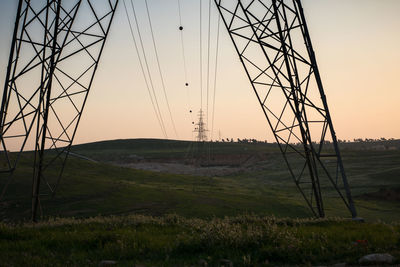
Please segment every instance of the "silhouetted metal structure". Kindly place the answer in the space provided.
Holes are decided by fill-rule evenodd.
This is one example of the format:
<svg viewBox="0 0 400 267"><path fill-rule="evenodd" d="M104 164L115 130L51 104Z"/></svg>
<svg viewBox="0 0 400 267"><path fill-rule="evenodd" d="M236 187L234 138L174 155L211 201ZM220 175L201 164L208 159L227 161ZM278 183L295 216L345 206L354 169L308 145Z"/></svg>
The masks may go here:
<svg viewBox="0 0 400 267"><path fill-rule="evenodd" d="M40 197L46 186L50 195L55 193L61 176L90 90L119 0L19 0L18 8L0 112L1 172L10 180L25 147L32 140L35 146L32 191L32 219L36 220ZM300 0L214 0L220 13L264 113L273 132L295 183L315 216L325 217L322 191L325 181L330 181L352 215L357 217L343 165L312 45ZM46 175L50 166L55 167L59 175ZM9 153L10 143L17 152ZM2 195L7 188L7 182Z"/></svg>
<svg viewBox="0 0 400 267"><path fill-rule="evenodd" d="M216 4L264 113L272 130L295 183L315 216L324 217L325 213L321 188L324 181L329 180L354 218L357 214L352 199L329 110L305 18L302 5L300 0L215 0Z"/></svg>
<svg viewBox="0 0 400 267"><path fill-rule="evenodd" d="M47 186L48 194L54 194L58 185L62 173L85 105L110 28L118 2L117 0L19 0L18 8L1 106L0 125L0 132L2 173L6 175L8 180L6 186L2 189L4 193L25 147L27 143L34 142L35 149L34 160L34 170L32 188L32 219L36 220L40 197L43 193L43 189ZM46 176L46 172L50 166L55 167L60 174ZM14 153L9 153L9 143L13 146Z"/></svg>
<svg viewBox="0 0 400 267"><path fill-rule="evenodd" d="M207 141L207 134L206 132L208 131L206 127L206 123L204 121L204 113L202 109L201 108L198 114L198 119L199 117L198 123L194 124L196 125L194 132L197 133L196 138L197 142L203 142Z"/></svg>

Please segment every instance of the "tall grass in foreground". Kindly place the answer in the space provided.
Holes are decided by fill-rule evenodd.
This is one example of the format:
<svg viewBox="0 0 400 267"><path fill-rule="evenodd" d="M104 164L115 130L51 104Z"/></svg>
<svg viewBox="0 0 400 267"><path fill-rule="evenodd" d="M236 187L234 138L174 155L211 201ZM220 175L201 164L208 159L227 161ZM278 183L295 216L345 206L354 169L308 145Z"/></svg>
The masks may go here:
<svg viewBox="0 0 400 267"><path fill-rule="evenodd" d="M360 223L338 218L320 219L282 219L249 215L209 219L189 219L175 215L156 217L137 215L129 216L95 217L86 219L60 218L51 219L38 223L0 224L0 252L1 264L13 266L96 266L101 260L116 260L120 266L133 266L134 264L164 266L180 266L196 264L200 261L206 261L209 266L218 266L222 259L229 259L236 266L298 264L304 265L321 264L331 264L343 262L355 265L360 257L369 253L388 252L399 259L400 253L400 223Z"/></svg>

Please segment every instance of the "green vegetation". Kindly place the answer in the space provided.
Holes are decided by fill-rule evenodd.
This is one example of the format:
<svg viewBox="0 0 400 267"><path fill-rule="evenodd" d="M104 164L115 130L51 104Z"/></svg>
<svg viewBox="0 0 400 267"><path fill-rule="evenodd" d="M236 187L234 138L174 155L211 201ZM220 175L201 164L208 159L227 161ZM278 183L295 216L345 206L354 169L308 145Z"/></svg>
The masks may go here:
<svg viewBox="0 0 400 267"><path fill-rule="evenodd" d="M346 143L342 144L344 163L349 177L359 216L365 218L367 222L363 224L339 218L348 218L349 214L327 183L322 183L328 219L322 220L309 219L311 215L288 173L276 145L261 143L218 143L212 145L213 152L217 150L222 159L236 154L241 160L257 156L258 160L232 173L206 176L173 174L133 169L123 165L135 160L171 162L183 161L188 152L188 142L157 140L118 140L75 146L71 152L93 159L97 162L71 156L68 162L59 188L54 198L45 195L41 197L41 222L37 224L23 223L30 218L31 199L32 153L24 153L0 208L0 257L3 263L19 266L96 265L102 260L116 260L121 266L144 265L163 265L178 266L196 264L203 259L211 266L219 265L222 259L228 259L238 266L270 264L331 264L343 262L356 264L361 256L369 253L386 252L400 258L400 211L400 150L361 146ZM41 186L41 192L49 192L46 183L54 184L58 173L50 167ZM1 187L6 183L6 179L1 179ZM57 162L51 167L60 167ZM396 145L400 142L389 141Z"/></svg>
<svg viewBox="0 0 400 267"><path fill-rule="evenodd" d="M71 158L68 164L59 190L55 198L43 197L42 202L44 216L85 216L136 213L150 215L160 215L170 213L175 213L188 217L198 217L203 218L217 216L226 216L253 212L258 214L271 215L278 212L281 216L297 216L302 217L309 216L307 209L300 200L285 200L285 194L277 192L265 185L256 188L255 180L251 185L249 180L241 180L235 177L206 177L186 175L167 174L133 169L106 164L102 164ZM2 214L4 219L18 219L29 218L30 206L30 196L31 169L27 167L16 171L13 182L8 189ZM42 192L48 192L48 188L42 182ZM282 197L282 202L278 200Z"/></svg>
<svg viewBox="0 0 400 267"><path fill-rule="evenodd" d="M251 215L209 219L211 220L189 219L174 215L159 217L132 215L113 217L99 217L84 219L53 219L36 224L0 225L0 257L3 263L21 266L96 266L103 260L116 260L119 266L149 265L164 266L188 266L192 265L203 266L205 261L210 266L219 266L225 258L237 266L271 265L294 264L308 265L341 263L356 264L359 258L368 253L387 252L398 258L400 257L400 224L360 223L337 219L320 220L310 219L281 219Z"/></svg>
<svg viewBox="0 0 400 267"><path fill-rule="evenodd" d="M197 146L196 142L186 141L167 140L157 139L129 139L127 140L116 140L91 143L74 146L72 151L76 153L84 155L95 160L111 162L113 161L128 160L132 155L143 157L147 159L183 159L190 154L190 147L194 148ZM279 148L276 144L268 143L245 143L223 142L216 142L212 143L207 143L207 144L213 152L220 154L235 154L239 153L244 154L253 154L259 152L279 152Z"/></svg>
<svg viewBox="0 0 400 267"><path fill-rule="evenodd" d="M43 216L82 217L101 215L131 214L158 215L175 213L186 217L205 218L229 216L251 213L265 216L270 215L281 217L298 217L303 218L311 216L288 173L287 169L275 144L265 144L221 143L213 144L213 150L223 154L262 154L263 159L249 167L234 173L220 176L181 175L139 170L115 165L115 154L122 162L129 161L132 155L151 160L170 158L176 159L177 154L184 155L188 148L188 142L157 140L145 140L120 140L81 145L74 147L72 152L101 161L96 163L73 157L68 162L59 188L54 198L43 196L41 202L43 209ZM376 193L386 188L391 193L396 193L395 189L400 187L400 150L358 150L345 148L342 153L359 214L368 221L382 220L387 222L400 221L400 202ZM5 198L0 208L0 217L7 222L30 218L30 202L32 171L32 154L26 153L22 158ZM324 191L327 215L345 217L349 216L342 203L332 191L331 186L325 185ZM46 180L42 182L42 192L49 192L45 182L51 183L51 177L57 177L57 171L49 169L46 176ZM2 179L0 183L4 184L7 179Z"/></svg>

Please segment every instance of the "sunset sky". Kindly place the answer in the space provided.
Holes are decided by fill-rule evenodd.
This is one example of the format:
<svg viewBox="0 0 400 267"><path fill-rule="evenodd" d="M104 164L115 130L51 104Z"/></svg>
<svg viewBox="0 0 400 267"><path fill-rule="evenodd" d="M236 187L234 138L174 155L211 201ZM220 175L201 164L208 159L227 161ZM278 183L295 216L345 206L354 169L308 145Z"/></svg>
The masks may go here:
<svg viewBox="0 0 400 267"><path fill-rule="evenodd" d="M400 0L302 0L304 9L338 139L369 138L400 138L400 15ZM155 117L133 45L122 0L121 0L76 138L75 144L101 140L125 138L164 138ZM178 132L176 136L171 125L158 74L143 0L134 0L139 16L139 20L156 86L157 94L169 138L190 140L194 137L192 121L196 121L196 115L200 108L199 13L199 0L181 0L184 38L188 79L185 80L180 38L177 0L148 0L162 69L172 113ZM215 120L213 139L217 139L220 131L223 138L250 138L273 140L271 132L227 33L221 23L220 48L218 62ZM0 5L0 75L2 83L4 82L17 3L17 0L1 0ZM217 11L214 2L212 8L209 116L211 125L212 95L214 75ZM203 0L203 110L206 110L206 97L208 1ZM189 82L189 87L185 88L185 82Z"/></svg>

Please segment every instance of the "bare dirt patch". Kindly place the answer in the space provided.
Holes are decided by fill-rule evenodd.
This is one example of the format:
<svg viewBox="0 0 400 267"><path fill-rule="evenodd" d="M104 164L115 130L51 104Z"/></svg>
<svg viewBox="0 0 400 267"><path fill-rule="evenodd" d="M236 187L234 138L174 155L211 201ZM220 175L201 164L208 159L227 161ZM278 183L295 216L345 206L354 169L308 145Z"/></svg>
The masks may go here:
<svg viewBox="0 0 400 267"><path fill-rule="evenodd" d="M251 168L255 168L259 162L264 161L268 158L268 155L259 153L261 154L234 154L214 155L209 159L170 159L172 158L166 159L133 159L136 157L130 157L130 160L127 160L119 162L114 162L115 165L131 168L165 173L189 175L208 176L222 176L240 173Z"/></svg>

